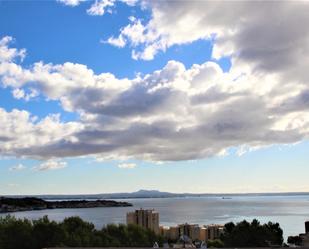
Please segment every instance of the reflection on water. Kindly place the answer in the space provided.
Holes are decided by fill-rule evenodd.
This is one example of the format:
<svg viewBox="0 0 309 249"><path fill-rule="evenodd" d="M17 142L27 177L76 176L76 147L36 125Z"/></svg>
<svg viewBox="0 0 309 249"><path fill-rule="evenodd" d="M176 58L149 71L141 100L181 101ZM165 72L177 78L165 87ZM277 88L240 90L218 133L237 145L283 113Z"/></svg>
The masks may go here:
<svg viewBox="0 0 309 249"><path fill-rule="evenodd" d="M22 218L37 219L47 214L51 220L60 221L69 216L79 216L83 219L94 223L98 229L109 223L125 223L126 213L134 209L141 208L153 208L160 212L160 223L163 225L173 225L186 222L201 224L199 225L215 223L223 224L230 221L240 221L244 219L251 220L255 217L263 223L270 221L279 222L284 231L284 236L294 235L304 232L304 222L309 219L309 195L305 196L258 196L253 197L243 196L237 196L230 199L223 199L220 197L172 198L144 199L128 199L124 200L132 203L134 207L100 208L78 209L59 209L21 212L11 213L16 217Z"/></svg>

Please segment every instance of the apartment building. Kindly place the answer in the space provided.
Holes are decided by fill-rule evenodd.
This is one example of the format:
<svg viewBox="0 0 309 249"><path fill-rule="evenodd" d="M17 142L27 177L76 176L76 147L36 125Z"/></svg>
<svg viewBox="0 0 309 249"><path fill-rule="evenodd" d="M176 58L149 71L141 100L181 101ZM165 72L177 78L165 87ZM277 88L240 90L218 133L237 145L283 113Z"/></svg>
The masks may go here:
<svg viewBox="0 0 309 249"><path fill-rule="evenodd" d="M159 225L159 213L153 210L154 209L150 210L139 209L132 212L127 213L127 224L133 224L138 225L147 229L149 229L153 231L157 234L161 233L160 232Z"/></svg>

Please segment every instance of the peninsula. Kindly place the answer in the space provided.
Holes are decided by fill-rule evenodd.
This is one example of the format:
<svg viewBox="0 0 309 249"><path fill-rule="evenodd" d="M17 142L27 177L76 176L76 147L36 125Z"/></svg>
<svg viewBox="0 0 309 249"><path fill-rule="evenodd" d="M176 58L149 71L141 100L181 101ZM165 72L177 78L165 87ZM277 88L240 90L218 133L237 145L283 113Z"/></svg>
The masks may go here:
<svg viewBox="0 0 309 249"><path fill-rule="evenodd" d="M15 198L0 197L0 213L13 212L23 211L40 210L48 209L65 208L83 208L106 207L123 207L132 206L132 204L127 202L121 202L110 200L74 200L64 201L66 200L60 201L46 201L42 199L33 197Z"/></svg>

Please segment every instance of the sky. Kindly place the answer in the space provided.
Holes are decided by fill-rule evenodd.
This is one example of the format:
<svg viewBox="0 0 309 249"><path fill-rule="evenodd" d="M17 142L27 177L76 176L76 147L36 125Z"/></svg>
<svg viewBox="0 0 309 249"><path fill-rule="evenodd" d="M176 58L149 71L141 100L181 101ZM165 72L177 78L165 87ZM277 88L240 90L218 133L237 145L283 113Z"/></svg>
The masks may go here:
<svg viewBox="0 0 309 249"><path fill-rule="evenodd" d="M86 0L8 1L0 0L0 195L20 194L24 195L45 194L86 194L136 191L140 189L153 189L172 192L213 193L285 192L309 191L309 144L308 140L309 130L309 3L305 1L255 1L204 1Z"/></svg>

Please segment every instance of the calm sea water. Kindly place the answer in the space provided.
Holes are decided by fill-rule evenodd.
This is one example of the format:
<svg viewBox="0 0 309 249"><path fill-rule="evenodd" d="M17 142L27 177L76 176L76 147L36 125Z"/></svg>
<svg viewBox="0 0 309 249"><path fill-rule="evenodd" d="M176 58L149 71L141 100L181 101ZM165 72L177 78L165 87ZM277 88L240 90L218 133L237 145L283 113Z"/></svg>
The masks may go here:
<svg viewBox="0 0 309 249"><path fill-rule="evenodd" d="M237 222L245 219L249 221L256 218L263 223L268 221L279 222L284 232L285 239L290 235L295 235L304 232L304 222L309 219L309 195L305 196L258 196L253 197L247 196L237 196L230 199L223 199L220 197L199 197L177 198L139 199L130 199L124 200L132 203L134 207L100 208L78 209L59 209L10 213L16 217L21 218L37 219L45 215L53 220L60 221L69 216L79 216L83 219L93 223L98 228L110 223L125 223L126 219L126 212L140 208L153 208L160 213L160 225L173 225L186 222L191 223L196 223L201 225L214 223L219 224L224 224L231 221ZM6 214L0 214L2 217Z"/></svg>

